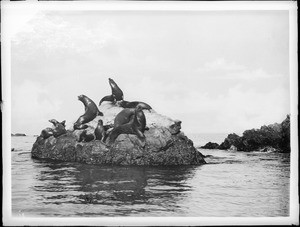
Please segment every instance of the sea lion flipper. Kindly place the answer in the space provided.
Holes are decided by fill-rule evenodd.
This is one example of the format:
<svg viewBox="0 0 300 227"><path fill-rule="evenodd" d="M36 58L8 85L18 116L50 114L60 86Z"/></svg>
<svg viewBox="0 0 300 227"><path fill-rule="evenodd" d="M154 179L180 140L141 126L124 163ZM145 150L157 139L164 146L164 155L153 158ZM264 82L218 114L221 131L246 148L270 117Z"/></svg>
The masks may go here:
<svg viewBox="0 0 300 227"><path fill-rule="evenodd" d="M105 101L114 102L115 98L113 95L108 95L106 96L105 96L100 100L99 105L99 107L102 103L103 102Z"/></svg>
<svg viewBox="0 0 300 227"><path fill-rule="evenodd" d="M103 113L102 112L98 110L97 115L98 116L103 116Z"/></svg>

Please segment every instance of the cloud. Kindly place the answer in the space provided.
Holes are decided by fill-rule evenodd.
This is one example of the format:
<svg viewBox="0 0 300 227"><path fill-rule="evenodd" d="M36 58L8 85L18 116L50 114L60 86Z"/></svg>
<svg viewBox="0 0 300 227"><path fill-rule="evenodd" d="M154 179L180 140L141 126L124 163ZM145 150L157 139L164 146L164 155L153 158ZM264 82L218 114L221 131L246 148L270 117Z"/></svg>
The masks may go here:
<svg viewBox="0 0 300 227"><path fill-rule="evenodd" d="M204 130L204 132L242 132L247 129L258 128L265 124L270 124L276 122L281 122L288 113L290 113L289 96L289 92L282 88L278 88L266 93L264 92L258 92L252 89L245 90L242 86L236 86L229 89L228 93L220 95L215 98L208 95L199 93L194 91L189 93L189 95L185 98L184 105L179 109L180 116L184 117L190 125L186 125L188 130ZM197 112L199 116L196 122L189 120L190 116L194 116Z"/></svg>
<svg viewBox="0 0 300 227"><path fill-rule="evenodd" d="M191 89L191 86L179 83L175 80L165 82L148 77L141 79L135 83L123 83L122 87L125 94L125 99L132 101L134 98L139 97L139 101L143 101L149 103L157 112L175 119L179 119L183 121L183 131L188 132L242 132L247 129L254 128L258 128L265 124L270 124L276 122L281 122L290 111L289 98L289 90L281 87L275 87L271 90L265 90L259 91L252 87L245 87L241 84L230 87L223 92L215 94L212 92L204 92L198 89Z"/></svg>
<svg viewBox="0 0 300 227"><path fill-rule="evenodd" d="M221 70L232 71L236 71L245 70L245 66L242 66L237 64L233 62L226 62L224 58L219 58L213 61L204 63L204 67L203 67L199 70L206 71L214 71Z"/></svg>
<svg viewBox="0 0 300 227"><path fill-rule="evenodd" d="M115 24L113 22L104 19L96 22L96 26L92 28L87 27L84 23L76 23L68 21L66 17L39 12L35 17L26 24L28 30L16 33L13 39L13 45L22 52L24 56L33 57L38 52L43 52L46 56L53 55L64 54L65 52L80 53L88 53L88 52L103 48L111 42L121 39L120 35L115 28Z"/></svg>
<svg viewBox="0 0 300 227"><path fill-rule="evenodd" d="M58 111L61 107L62 102L58 99L53 99L50 92L45 89L38 83L27 80L25 82L19 85L12 85L12 126L13 130L20 132L30 132L30 134L35 134L41 131L41 125L49 127L48 120L52 117L52 113Z"/></svg>
<svg viewBox="0 0 300 227"><path fill-rule="evenodd" d="M213 61L207 62L204 63L203 66L197 69L197 73L201 73L202 76L213 77L219 79L228 79L249 80L265 79L272 78L279 78L283 76L284 75L278 74L270 74L261 68L255 69L248 69L246 66L237 64L238 63L228 61L223 58L218 58Z"/></svg>

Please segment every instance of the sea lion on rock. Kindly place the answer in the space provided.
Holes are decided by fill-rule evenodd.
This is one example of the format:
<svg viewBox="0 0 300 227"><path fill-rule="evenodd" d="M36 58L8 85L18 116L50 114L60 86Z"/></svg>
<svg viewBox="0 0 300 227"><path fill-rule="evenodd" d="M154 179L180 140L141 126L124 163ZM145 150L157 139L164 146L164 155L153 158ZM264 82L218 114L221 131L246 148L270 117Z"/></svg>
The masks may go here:
<svg viewBox="0 0 300 227"><path fill-rule="evenodd" d="M84 124L79 124L75 122L73 126L74 130L82 130L88 128L88 125Z"/></svg>
<svg viewBox="0 0 300 227"><path fill-rule="evenodd" d="M115 121L114 128L111 132L109 136L109 144L112 144L120 134L133 134L137 136L142 142L145 142L145 137L143 133L145 130L146 123L146 119L144 114L142 110L142 106L140 105L136 105L138 106L134 109L125 109L123 110L116 116Z"/></svg>
<svg viewBox="0 0 300 227"><path fill-rule="evenodd" d="M47 129L43 129L41 132L41 135L40 136L44 138L42 139L46 139L50 137L51 136L53 136L53 129L51 128L45 128Z"/></svg>
<svg viewBox="0 0 300 227"><path fill-rule="evenodd" d="M119 114L118 113L114 120L114 128L116 128L121 125L123 125L130 122L134 117L135 116L137 117L138 125L139 128L143 133L146 127L146 119L143 111L141 110L143 109L142 105L137 105L136 108L127 108L123 109Z"/></svg>
<svg viewBox="0 0 300 227"><path fill-rule="evenodd" d="M95 140L105 141L106 137L106 133L103 125L103 121L101 120L102 119L98 120L98 123L96 127L94 132L95 136Z"/></svg>
<svg viewBox="0 0 300 227"><path fill-rule="evenodd" d="M124 101L120 102L120 106L124 108L134 108L138 105L141 105L142 109L146 109L148 110L152 109L152 107L146 103L138 101L135 101L131 102L123 100Z"/></svg>
<svg viewBox="0 0 300 227"><path fill-rule="evenodd" d="M105 96L100 100L99 105L100 106L103 101L109 101L115 103L116 101L120 101L123 100L123 93L121 89L119 87L115 82L113 79L109 78L109 83L111 87L112 93L111 95Z"/></svg>
<svg viewBox="0 0 300 227"><path fill-rule="evenodd" d="M84 130L80 135L78 141L79 142L89 142L95 139L95 138L94 134L87 134L87 130Z"/></svg>
<svg viewBox="0 0 300 227"><path fill-rule="evenodd" d="M53 135L55 138L67 133L67 132L65 128L64 124L59 123L58 122L53 130Z"/></svg>
<svg viewBox="0 0 300 227"><path fill-rule="evenodd" d="M85 108L85 113L81 116L79 118L74 124L74 130L75 130L81 127L81 125L82 125L91 121L98 115L103 116L103 113L99 111L99 110L96 105L91 99L84 95L80 95L79 97L78 95L78 100L79 100L84 104Z"/></svg>
<svg viewBox="0 0 300 227"><path fill-rule="evenodd" d="M62 124L65 128L65 123L66 121L65 120L61 122L59 122L55 119L52 119L48 121L50 122L56 127L57 124Z"/></svg>
<svg viewBox="0 0 300 227"><path fill-rule="evenodd" d="M113 79L109 78L109 83L111 87L112 91L112 95L113 95L116 101L120 101L123 100L123 93L122 91L118 86Z"/></svg>

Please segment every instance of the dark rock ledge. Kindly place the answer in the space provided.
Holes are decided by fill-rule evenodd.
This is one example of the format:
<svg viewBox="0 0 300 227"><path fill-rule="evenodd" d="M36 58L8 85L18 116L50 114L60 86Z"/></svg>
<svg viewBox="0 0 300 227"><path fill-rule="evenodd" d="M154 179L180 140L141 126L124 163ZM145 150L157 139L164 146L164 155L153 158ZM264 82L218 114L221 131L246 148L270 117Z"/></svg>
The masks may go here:
<svg viewBox="0 0 300 227"><path fill-rule="evenodd" d="M15 137L22 136L26 136L26 134L22 133L18 133L12 134L11 132L11 136L17 136Z"/></svg>
<svg viewBox="0 0 300 227"><path fill-rule="evenodd" d="M271 152L275 152L290 153L291 150L290 145L290 117L288 114L286 118L281 124L275 123L267 126L263 126L259 129L253 129L244 131L242 136L239 136L234 133L228 135L223 142L219 145L220 144L210 142L200 148L207 149L234 150L241 151L254 151Z"/></svg>
<svg viewBox="0 0 300 227"><path fill-rule="evenodd" d="M78 130L74 131L71 129L65 134L56 138L52 136L46 139L39 136L33 146L31 152L33 158L72 162L78 162L92 164L125 165L198 165L206 163L202 154L193 146L193 142L181 131L180 121L175 121L165 116L158 114L153 111L144 110L149 130L145 131L146 143L144 147L136 135L123 134L118 136L115 142L109 147L97 140L89 142L78 142L78 138L82 130ZM98 108L104 113L103 117L98 116L92 121L88 123L90 132L93 132L99 119L102 119L105 125L113 124L114 118L123 108L110 104L103 104Z"/></svg>

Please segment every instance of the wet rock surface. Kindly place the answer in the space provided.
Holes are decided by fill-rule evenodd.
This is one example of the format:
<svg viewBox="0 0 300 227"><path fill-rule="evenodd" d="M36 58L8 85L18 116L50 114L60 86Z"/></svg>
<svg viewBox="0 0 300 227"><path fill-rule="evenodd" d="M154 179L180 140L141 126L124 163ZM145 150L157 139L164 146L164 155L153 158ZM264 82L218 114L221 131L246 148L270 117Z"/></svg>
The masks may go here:
<svg viewBox="0 0 300 227"><path fill-rule="evenodd" d="M78 139L83 130L72 130L71 124L67 133L56 138L52 136L46 139L39 136L33 146L31 152L33 158L57 160L58 161L78 162L92 164L125 165L197 165L205 163L204 157L193 145L192 141L180 131L181 127L181 121L171 119L165 116L158 114L152 110L144 110L148 129L144 133L147 142L143 143L136 135L126 134L119 135L113 144L109 146L98 140L94 140L89 142L78 142ZM104 125L112 125L115 117L123 108L110 104L103 104L98 108L105 116L99 116L87 124L89 128L85 129L90 133L93 133L99 119L103 120Z"/></svg>

